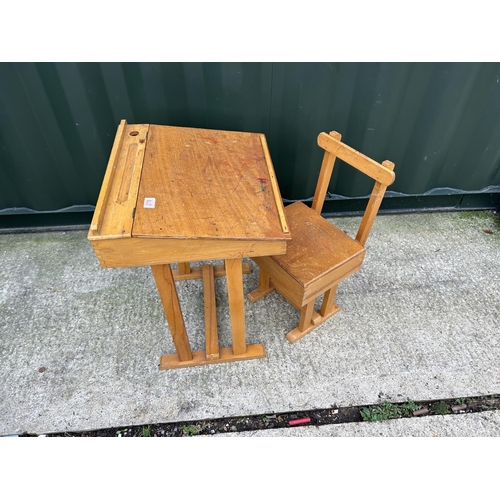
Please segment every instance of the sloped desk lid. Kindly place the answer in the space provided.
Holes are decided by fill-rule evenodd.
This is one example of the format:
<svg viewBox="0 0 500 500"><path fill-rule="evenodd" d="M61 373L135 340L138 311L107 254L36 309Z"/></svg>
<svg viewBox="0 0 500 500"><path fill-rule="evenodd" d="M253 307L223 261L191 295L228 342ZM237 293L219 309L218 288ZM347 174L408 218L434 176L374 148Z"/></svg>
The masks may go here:
<svg viewBox="0 0 500 500"><path fill-rule="evenodd" d="M150 124L132 232L133 237L217 239L283 240L288 231L285 216L280 211L282 204L264 134L154 125Z"/></svg>

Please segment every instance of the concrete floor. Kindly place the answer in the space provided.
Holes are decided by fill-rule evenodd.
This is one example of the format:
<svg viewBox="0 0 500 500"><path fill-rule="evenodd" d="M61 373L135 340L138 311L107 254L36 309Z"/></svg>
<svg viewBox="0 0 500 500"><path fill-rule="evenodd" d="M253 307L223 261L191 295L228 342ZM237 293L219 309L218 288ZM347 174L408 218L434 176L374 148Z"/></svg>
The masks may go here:
<svg viewBox="0 0 500 500"><path fill-rule="evenodd" d="M363 268L340 285L336 300L342 311L292 346L284 335L298 323L298 313L276 291L255 303L245 300L248 343L264 343L268 355L264 359L164 371L157 370L160 355L175 352L150 268L101 269L84 231L0 235L0 435L88 430L100 428L355 405L459 397L500 393L500 219L488 212L379 215L367 243L367 253ZM420 418L389 422L266 431L267 435L365 436L374 435L500 435L500 420L496 411L474 415ZM192 350L204 349L203 300L200 280L177 283ZM231 345L225 280L216 278L218 324L221 346ZM360 218L337 218L334 223L354 236ZM257 282L256 266L250 261L253 273L244 277L245 293L255 289Z"/></svg>

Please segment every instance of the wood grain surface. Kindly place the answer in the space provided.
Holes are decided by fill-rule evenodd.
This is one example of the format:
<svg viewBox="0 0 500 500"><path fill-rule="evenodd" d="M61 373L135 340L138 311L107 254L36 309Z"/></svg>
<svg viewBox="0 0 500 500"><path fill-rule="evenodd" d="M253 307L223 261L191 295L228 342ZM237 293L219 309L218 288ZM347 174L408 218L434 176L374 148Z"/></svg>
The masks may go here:
<svg viewBox="0 0 500 500"><path fill-rule="evenodd" d="M364 256L365 250L361 244L324 219L312 209L300 202L296 202L285 208L293 237L292 241L287 246L287 251L285 255L279 255L270 257L276 262L300 283L307 286L355 256Z"/></svg>
<svg viewBox="0 0 500 500"><path fill-rule="evenodd" d="M214 269L212 264L204 264L202 268L204 300L204 314L205 326L206 348L206 359L219 359L219 349L217 323L215 290L214 281Z"/></svg>
<svg viewBox="0 0 500 500"><path fill-rule="evenodd" d="M133 221L139 187L149 125L127 125L123 120L117 133L101 190L102 195L100 195L96 206L95 215L89 233L89 239L101 236L113 238L131 238Z"/></svg>
<svg viewBox="0 0 500 500"><path fill-rule="evenodd" d="M262 134L154 125L150 125L132 234L135 237L175 238L188 239L246 239L281 240L286 239L276 202L275 182L268 173L273 172L272 165L268 165L261 138ZM145 198L155 198L155 208L144 208Z"/></svg>
<svg viewBox="0 0 500 500"><path fill-rule="evenodd" d="M252 257L268 255L282 254L286 253L286 242L282 241L248 240L194 239L189 240L161 238L105 238L95 237L89 240L102 267L106 268L115 267L125 267L148 266L158 264L175 263L187 260L194 261L244 257Z"/></svg>

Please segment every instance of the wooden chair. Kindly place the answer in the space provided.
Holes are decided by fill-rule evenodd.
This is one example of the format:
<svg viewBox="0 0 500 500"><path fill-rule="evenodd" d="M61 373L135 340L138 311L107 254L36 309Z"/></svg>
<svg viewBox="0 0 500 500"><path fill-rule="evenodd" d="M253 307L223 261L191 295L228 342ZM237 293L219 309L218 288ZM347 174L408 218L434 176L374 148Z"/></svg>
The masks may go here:
<svg viewBox="0 0 500 500"><path fill-rule="evenodd" d="M247 295L252 303L276 289L293 305L300 311L299 326L287 334L287 339L293 343L308 333L341 309L334 301L338 283L360 269L365 255L365 244L387 187L394 182L394 163L387 160L380 164L341 142L341 136L338 132L322 133L318 135L318 145L325 150L324 156L311 208L299 201L289 205L285 209L290 228L292 239L287 245L287 251L285 255L252 258L259 267L259 287ZM336 157L374 179L375 183L355 239L352 238L320 216ZM324 293L319 313L314 310L315 299Z"/></svg>

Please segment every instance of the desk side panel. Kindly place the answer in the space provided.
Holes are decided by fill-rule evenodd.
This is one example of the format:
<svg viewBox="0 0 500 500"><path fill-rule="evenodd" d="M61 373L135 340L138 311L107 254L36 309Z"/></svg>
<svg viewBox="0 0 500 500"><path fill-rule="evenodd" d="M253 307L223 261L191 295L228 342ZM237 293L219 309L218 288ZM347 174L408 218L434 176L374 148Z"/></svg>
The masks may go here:
<svg viewBox="0 0 500 500"><path fill-rule="evenodd" d="M110 190L113 183L115 172L124 138L127 125L126 120L121 120L119 125L117 131L103 181L98 199L91 224L90 229L92 235L98 235L101 227L104 216L106 206L108 202Z"/></svg>
<svg viewBox="0 0 500 500"><path fill-rule="evenodd" d="M265 158L266 162L268 168L269 178L275 201L282 230L285 235L289 235L290 232L279 187L274 169L268 147L266 139L264 134L261 134L260 137Z"/></svg>

